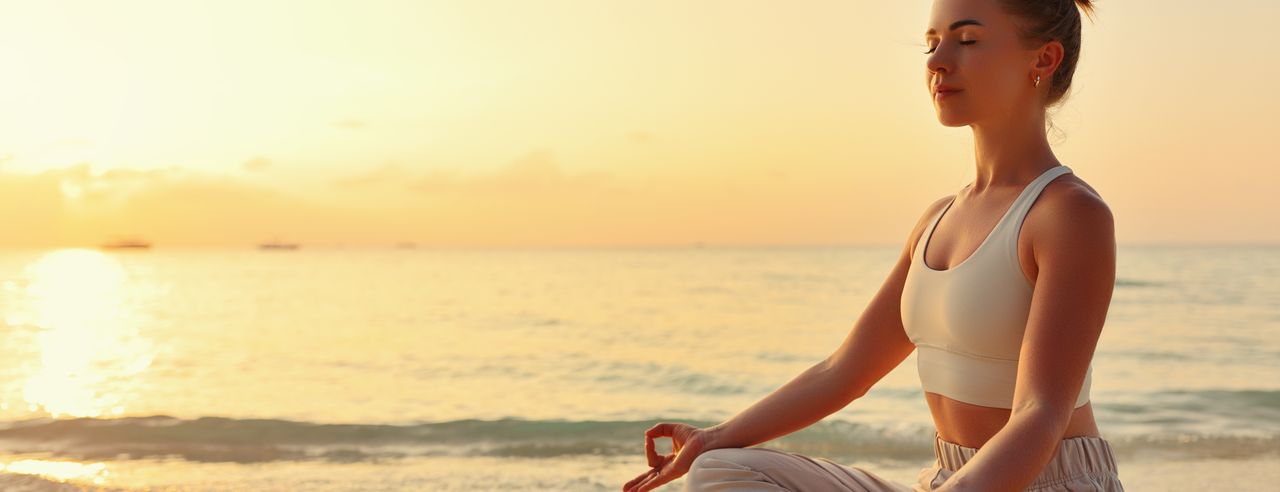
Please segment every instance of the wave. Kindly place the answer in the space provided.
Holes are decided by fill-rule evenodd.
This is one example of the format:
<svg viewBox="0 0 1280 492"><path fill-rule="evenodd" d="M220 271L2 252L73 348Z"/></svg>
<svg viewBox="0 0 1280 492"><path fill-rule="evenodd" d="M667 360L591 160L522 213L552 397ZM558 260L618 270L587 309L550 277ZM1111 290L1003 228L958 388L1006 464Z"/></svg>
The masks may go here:
<svg viewBox="0 0 1280 492"><path fill-rule="evenodd" d="M1097 412L1105 415L1108 422L1127 428L1153 428L1186 433L1189 429L1216 429L1220 432L1230 431L1234 434L1271 435L1280 433L1280 390L1248 389L1238 390L1216 389L1196 390L1164 390L1135 395L1123 402L1098 402L1093 405ZM1153 435L1161 430L1147 430L1144 434Z"/></svg>
<svg viewBox="0 0 1280 492"><path fill-rule="evenodd" d="M1117 278L1115 281L1115 287L1161 287L1166 286L1166 284L1158 281L1137 279L1123 278Z"/></svg>
<svg viewBox="0 0 1280 492"><path fill-rule="evenodd" d="M112 419L35 419L8 423L0 431L0 454L44 453L71 459L184 459L189 461L254 463L287 460L318 460L348 462L438 456L530 458L553 458L580 455L621 456L643 454L643 433L658 420L581 421L504 419L496 420L471 419L402 425L378 424L331 424L272 419L238 419L218 417L187 419L158 415ZM932 456L933 427L888 428L828 419L763 446L845 460L922 460ZM1189 458L1242 457L1280 454L1280 435L1172 434L1104 435L1120 455L1181 455ZM670 419L702 427L716 423ZM669 440L658 440L659 450L669 452Z"/></svg>

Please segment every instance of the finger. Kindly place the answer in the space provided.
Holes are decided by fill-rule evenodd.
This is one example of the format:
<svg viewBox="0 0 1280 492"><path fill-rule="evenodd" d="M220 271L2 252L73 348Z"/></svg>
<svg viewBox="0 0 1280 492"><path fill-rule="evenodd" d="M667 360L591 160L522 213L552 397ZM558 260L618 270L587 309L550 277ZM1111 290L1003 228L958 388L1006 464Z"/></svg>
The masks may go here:
<svg viewBox="0 0 1280 492"><path fill-rule="evenodd" d="M646 492L654 488L650 484L657 475L656 474L649 477L636 486L633 492Z"/></svg>
<svg viewBox="0 0 1280 492"><path fill-rule="evenodd" d="M646 436L656 437L671 436L671 423L659 423L644 432Z"/></svg>
<svg viewBox="0 0 1280 492"><path fill-rule="evenodd" d="M671 480L667 478L668 474L665 469L664 470L654 475L641 484L636 490L635 492L646 492L656 488Z"/></svg>
<svg viewBox="0 0 1280 492"><path fill-rule="evenodd" d="M650 471L643 473L629 481L625 483L622 490L625 492L628 492L636 486L640 482L649 476L655 471L651 470Z"/></svg>
<svg viewBox="0 0 1280 492"><path fill-rule="evenodd" d="M628 482L624 486L624 492L631 492L641 483L653 475L657 473L657 469L653 469L635 478Z"/></svg>
<svg viewBox="0 0 1280 492"><path fill-rule="evenodd" d="M668 455L663 458L664 463L659 472L654 476L643 482L636 488L635 492L644 492L658 487L686 473L697 453L689 452L682 452L675 455Z"/></svg>
<svg viewBox="0 0 1280 492"><path fill-rule="evenodd" d="M646 432L645 441L645 451L649 467L657 468L660 460L656 451L654 438Z"/></svg>
<svg viewBox="0 0 1280 492"><path fill-rule="evenodd" d="M623 492L627 491L649 474L645 473L638 476L626 482L623 486Z"/></svg>
<svg viewBox="0 0 1280 492"><path fill-rule="evenodd" d="M637 492L643 489L644 484L650 482L658 473L658 469L653 469L643 477L643 479L634 485L631 492Z"/></svg>

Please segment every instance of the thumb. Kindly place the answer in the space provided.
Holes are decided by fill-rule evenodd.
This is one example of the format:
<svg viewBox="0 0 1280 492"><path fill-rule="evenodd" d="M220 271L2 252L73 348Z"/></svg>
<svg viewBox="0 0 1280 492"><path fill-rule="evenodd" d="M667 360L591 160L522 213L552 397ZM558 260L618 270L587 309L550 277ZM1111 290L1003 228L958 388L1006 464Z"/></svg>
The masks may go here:
<svg viewBox="0 0 1280 492"><path fill-rule="evenodd" d="M674 460L664 471L670 472L675 474L675 478L688 472L691 467L693 461L704 451L701 449L696 449L686 446L675 456Z"/></svg>
<svg viewBox="0 0 1280 492"><path fill-rule="evenodd" d="M645 482L638 492L644 492L660 486L678 478L686 474L691 467L693 461L700 453L689 448L685 447L673 457L673 459L663 466L657 475L647 482Z"/></svg>

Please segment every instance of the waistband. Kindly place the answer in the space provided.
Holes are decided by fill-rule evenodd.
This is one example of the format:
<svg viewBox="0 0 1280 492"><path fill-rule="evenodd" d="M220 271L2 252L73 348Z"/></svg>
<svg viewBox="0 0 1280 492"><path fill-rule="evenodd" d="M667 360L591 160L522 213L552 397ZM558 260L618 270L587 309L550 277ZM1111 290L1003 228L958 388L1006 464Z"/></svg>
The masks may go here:
<svg viewBox="0 0 1280 492"><path fill-rule="evenodd" d="M1118 473L1114 452L1109 442L1102 437L1090 436L1077 436L1061 440L1057 453L1031 485L1035 486L1067 480L1083 475L1091 475L1097 473ZM947 470L956 471L976 454L979 449L964 446L944 440L935 432L935 449L938 465Z"/></svg>

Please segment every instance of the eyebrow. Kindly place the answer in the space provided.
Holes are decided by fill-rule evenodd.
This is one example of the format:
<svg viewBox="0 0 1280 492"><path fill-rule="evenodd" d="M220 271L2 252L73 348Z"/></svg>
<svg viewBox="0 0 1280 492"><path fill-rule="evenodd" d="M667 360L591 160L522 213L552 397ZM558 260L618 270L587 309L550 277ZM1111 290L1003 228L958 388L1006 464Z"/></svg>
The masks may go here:
<svg viewBox="0 0 1280 492"><path fill-rule="evenodd" d="M985 26L982 23L974 19L962 19L954 22L950 24L949 29L953 31L962 26L968 25ZM931 35L936 33L936 29L930 28L925 33L926 36Z"/></svg>

